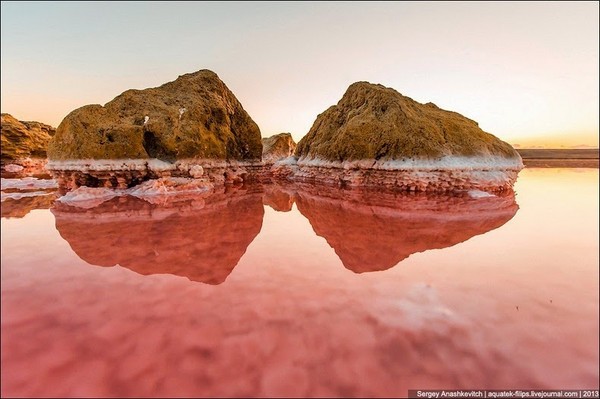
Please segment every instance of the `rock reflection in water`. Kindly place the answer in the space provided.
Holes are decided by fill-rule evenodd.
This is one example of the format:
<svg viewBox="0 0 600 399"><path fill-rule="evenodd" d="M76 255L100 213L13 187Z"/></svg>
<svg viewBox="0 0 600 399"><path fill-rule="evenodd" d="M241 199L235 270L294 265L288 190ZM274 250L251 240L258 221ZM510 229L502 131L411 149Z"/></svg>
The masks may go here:
<svg viewBox="0 0 600 399"><path fill-rule="evenodd" d="M166 273L186 277L191 280L211 284L220 284L226 279L261 229L264 211L260 192L239 189L221 193L215 193L205 198L199 197L158 205L130 196L114 198L90 209L81 209L59 203L51 210L55 217L57 230L81 259L93 265L104 266L113 266L117 264L143 275L162 274Z"/></svg>
<svg viewBox="0 0 600 399"><path fill-rule="evenodd" d="M264 212L263 204L282 212L291 211L294 201L300 213L308 219L315 233L326 239L346 268L356 273L387 270L414 253L449 247L502 226L514 216L518 208L513 194L472 199L467 192L450 195L386 193L360 190L348 190L300 184L286 185L256 185L223 192L177 200L170 204L156 205L134 197L118 197L87 210L57 203L52 211L56 219L56 228L80 258L93 265L106 266L120 265L143 275L168 273L211 284L220 284L226 279L261 229Z"/></svg>
<svg viewBox="0 0 600 399"><path fill-rule="evenodd" d="M264 185L263 204L270 207L274 210L280 212L288 212L292 210L294 202L294 184L286 187L276 184Z"/></svg>
<svg viewBox="0 0 600 399"><path fill-rule="evenodd" d="M33 210L40 209L49 209L58 195L54 192L38 192L33 194L30 196L25 196L18 198L8 198L1 202L1 218L22 218Z"/></svg>
<svg viewBox="0 0 600 399"><path fill-rule="evenodd" d="M299 210L310 222L316 234L325 238L347 268L357 273L386 270L394 266L414 253L449 247L502 226L516 214L518 208L513 192L503 196L490 196L482 198L472 198L467 192L448 195L429 195L422 193L404 194L380 193L372 191L343 190L320 187L303 186L295 195L295 201Z"/></svg>

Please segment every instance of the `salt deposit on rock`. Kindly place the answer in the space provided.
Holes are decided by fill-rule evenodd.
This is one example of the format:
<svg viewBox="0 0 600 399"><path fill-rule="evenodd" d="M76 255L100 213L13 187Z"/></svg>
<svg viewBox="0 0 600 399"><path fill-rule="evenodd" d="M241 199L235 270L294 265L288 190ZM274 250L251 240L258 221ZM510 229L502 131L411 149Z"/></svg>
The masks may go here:
<svg viewBox="0 0 600 399"><path fill-rule="evenodd" d="M48 148L49 163L47 167L60 180L63 187L70 189L82 186L124 188L130 187L149 179L171 176L176 177L191 177L204 176L214 182L228 182L225 172L232 170L237 179L244 179L260 170L262 149L260 130L231 92L213 71L203 70L184 75L173 81L156 88L126 91L104 106L88 105L71 112L60 124ZM180 167L182 162L190 167Z"/></svg>
<svg viewBox="0 0 600 399"><path fill-rule="evenodd" d="M400 189L410 191L443 191L476 189L488 191L501 191L510 189L523 165L520 156L511 146L479 128L477 123L457 113L443 110L431 103L421 104L389 88L364 82L359 82L351 85L338 104L319 115L309 132L298 144L295 155L298 159L297 164L289 167L288 178L301 181L320 182L343 186L373 186ZM287 165L275 163L279 175L287 175L282 171Z"/></svg>
<svg viewBox="0 0 600 399"><path fill-rule="evenodd" d="M0 185L2 190L11 189L27 190L28 189L50 189L57 188L58 186L56 181L51 179L40 179L32 177L26 177L21 179L5 178L0 178Z"/></svg>
<svg viewBox="0 0 600 399"><path fill-rule="evenodd" d="M15 164L7 164L6 166L5 164L4 170L8 172L15 173L21 172L24 168L23 166Z"/></svg>

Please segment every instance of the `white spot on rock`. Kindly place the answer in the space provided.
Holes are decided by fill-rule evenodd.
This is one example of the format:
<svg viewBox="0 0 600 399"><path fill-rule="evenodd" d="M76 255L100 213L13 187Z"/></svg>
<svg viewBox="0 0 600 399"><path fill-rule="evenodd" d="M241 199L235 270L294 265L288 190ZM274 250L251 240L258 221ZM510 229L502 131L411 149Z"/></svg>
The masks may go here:
<svg viewBox="0 0 600 399"><path fill-rule="evenodd" d="M9 164L4 167L5 171L13 173L21 172L24 169L23 166L22 166L15 164Z"/></svg>
<svg viewBox="0 0 600 399"><path fill-rule="evenodd" d="M144 120L144 124L145 126L148 122L150 118L148 117L150 116L145 116Z"/></svg>
<svg viewBox="0 0 600 399"><path fill-rule="evenodd" d="M203 167L199 165L195 165L190 168L189 173L193 178L198 178L202 176L203 176Z"/></svg>

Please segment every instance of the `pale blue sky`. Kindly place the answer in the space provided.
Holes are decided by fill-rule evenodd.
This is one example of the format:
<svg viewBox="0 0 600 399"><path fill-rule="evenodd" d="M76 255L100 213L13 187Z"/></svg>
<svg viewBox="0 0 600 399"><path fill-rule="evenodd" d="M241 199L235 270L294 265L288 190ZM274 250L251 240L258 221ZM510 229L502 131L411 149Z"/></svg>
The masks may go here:
<svg viewBox="0 0 600 399"><path fill-rule="evenodd" d="M186 73L206 68L215 71L235 94L266 136L289 130L297 141L307 132L319 113L338 101L350 83L361 80L384 84L420 102L430 101L478 121L482 128L514 144L598 145L598 2L473 3L327 2L278 3L160 2L105 3L101 2L1 2L2 110L22 120L37 120L56 125L72 110L89 103L105 103L128 88L152 88Z"/></svg>

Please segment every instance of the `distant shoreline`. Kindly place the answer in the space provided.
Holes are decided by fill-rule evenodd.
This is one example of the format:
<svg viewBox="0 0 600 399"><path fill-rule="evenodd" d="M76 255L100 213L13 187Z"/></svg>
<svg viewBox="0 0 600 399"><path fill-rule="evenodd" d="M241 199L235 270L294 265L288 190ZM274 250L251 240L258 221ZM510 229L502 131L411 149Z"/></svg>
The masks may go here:
<svg viewBox="0 0 600 399"><path fill-rule="evenodd" d="M516 149L523 159L524 166L529 167L546 167L550 168L557 167L582 168L599 168L599 149Z"/></svg>

